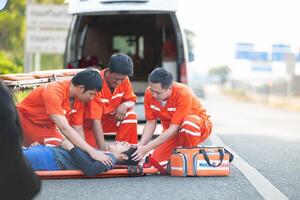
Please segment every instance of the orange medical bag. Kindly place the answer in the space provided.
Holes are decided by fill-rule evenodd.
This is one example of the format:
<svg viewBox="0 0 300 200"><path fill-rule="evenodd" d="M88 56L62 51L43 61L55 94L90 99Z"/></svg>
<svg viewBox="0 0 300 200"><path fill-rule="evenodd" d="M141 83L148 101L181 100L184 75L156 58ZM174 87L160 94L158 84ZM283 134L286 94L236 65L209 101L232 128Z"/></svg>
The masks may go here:
<svg viewBox="0 0 300 200"><path fill-rule="evenodd" d="M223 147L187 147L185 148L176 148L170 158L169 168L171 176L228 176L230 173L230 163L233 159L233 155Z"/></svg>

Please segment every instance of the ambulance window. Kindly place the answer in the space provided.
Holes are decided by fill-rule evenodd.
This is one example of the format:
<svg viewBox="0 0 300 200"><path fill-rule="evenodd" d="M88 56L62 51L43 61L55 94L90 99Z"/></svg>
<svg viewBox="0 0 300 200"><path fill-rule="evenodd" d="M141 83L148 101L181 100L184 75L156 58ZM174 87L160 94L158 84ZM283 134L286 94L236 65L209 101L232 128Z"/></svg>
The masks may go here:
<svg viewBox="0 0 300 200"><path fill-rule="evenodd" d="M144 38L143 36L139 36L127 35L126 36L122 35L117 35L119 36L114 36L113 39L112 44L113 42L113 50L116 52L121 52L126 54L130 56L131 57L137 57L141 59L145 58L144 57Z"/></svg>
<svg viewBox="0 0 300 200"><path fill-rule="evenodd" d="M82 31L82 32L79 33L79 41L78 54L77 59L79 60L81 59L83 54L83 50L84 46L87 33L88 29L88 25L85 25Z"/></svg>
<svg viewBox="0 0 300 200"><path fill-rule="evenodd" d="M186 38L187 40L187 44L189 59L189 61L193 61L194 59L194 55L196 40L196 36L192 31L186 30L185 31Z"/></svg>

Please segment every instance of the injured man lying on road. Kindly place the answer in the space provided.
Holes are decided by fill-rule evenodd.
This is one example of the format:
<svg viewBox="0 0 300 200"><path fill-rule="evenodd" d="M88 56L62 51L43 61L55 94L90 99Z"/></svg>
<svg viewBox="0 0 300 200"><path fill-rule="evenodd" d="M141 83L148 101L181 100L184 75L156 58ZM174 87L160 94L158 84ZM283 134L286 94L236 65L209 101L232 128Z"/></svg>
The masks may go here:
<svg viewBox="0 0 300 200"><path fill-rule="evenodd" d="M107 146L107 151L102 151L105 155L110 157L110 162L106 163L94 160L85 152L74 146L71 142L66 139L64 140L59 147L55 147L45 146L37 144L23 149L23 154L29 161L33 169L34 170L39 171L43 170L47 171L66 170L81 170L85 175L92 176L109 170L113 168L115 164L122 165L137 165L138 162L132 160L131 155L136 151L136 147L126 142L119 142L117 141L112 143Z"/></svg>

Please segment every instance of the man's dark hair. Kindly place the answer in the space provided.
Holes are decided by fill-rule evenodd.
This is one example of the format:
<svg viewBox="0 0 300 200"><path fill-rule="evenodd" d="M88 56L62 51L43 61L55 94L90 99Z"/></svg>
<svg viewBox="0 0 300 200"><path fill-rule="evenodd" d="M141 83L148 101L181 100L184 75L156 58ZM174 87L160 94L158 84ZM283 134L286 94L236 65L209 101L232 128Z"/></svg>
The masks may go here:
<svg viewBox="0 0 300 200"><path fill-rule="evenodd" d="M163 68L157 68L151 72L148 78L148 82L155 83L160 83L163 89L167 89L168 88L172 85L173 81L173 75L169 72Z"/></svg>
<svg viewBox="0 0 300 200"><path fill-rule="evenodd" d="M76 74L72 79L72 84L76 86L79 85L83 85L85 91L90 90L94 90L101 91L103 85L101 77L99 71L91 67L89 68L84 70Z"/></svg>
<svg viewBox="0 0 300 200"><path fill-rule="evenodd" d="M133 75L133 63L131 59L128 55L121 53L114 53L110 58L108 62L108 67L110 71L110 72L120 74L126 75L130 76Z"/></svg>
<svg viewBox="0 0 300 200"><path fill-rule="evenodd" d="M138 165L139 161L136 161L132 160L132 156L131 158L132 154L137 150L137 148L133 146L131 147L126 151L122 152L122 154L124 154L128 156L128 159L126 160L124 160L120 162L117 163L119 164L128 165L133 166Z"/></svg>

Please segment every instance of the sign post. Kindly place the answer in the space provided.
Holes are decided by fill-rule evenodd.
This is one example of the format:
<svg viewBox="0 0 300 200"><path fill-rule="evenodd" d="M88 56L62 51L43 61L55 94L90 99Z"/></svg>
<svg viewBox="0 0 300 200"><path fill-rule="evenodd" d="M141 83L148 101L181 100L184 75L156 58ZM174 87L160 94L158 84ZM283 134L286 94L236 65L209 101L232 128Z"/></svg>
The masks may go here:
<svg viewBox="0 0 300 200"><path fill-rule="evenodd" d="M296 56L292 53L288 53L290 54L286 54L285 57L286 68L287 76L287 96L291 96L293 92L292 93L293 89L293 79L295 72L296 58Z"/></svg>
<svg viewBox="0 0 300 200"><path fill-rule="evenodd" d="M72 17L68 13L68 5L38 4L31 4L28 0L26 10L26 19L27 27L25 47L25 72L31 71L33 54L34 56L34 70L40 70L41 56L42 53L55 54L62 54L64 53L67 34L68 28Z"/></svg>

